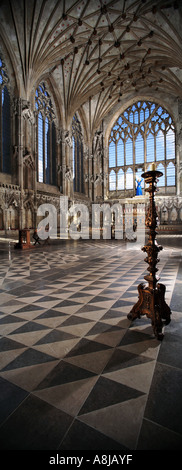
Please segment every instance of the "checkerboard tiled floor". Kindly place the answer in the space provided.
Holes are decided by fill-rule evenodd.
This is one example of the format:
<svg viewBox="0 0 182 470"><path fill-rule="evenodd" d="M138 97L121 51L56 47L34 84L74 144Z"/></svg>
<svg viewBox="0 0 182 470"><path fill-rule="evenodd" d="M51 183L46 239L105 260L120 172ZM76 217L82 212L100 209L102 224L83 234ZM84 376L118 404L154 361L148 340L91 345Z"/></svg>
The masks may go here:
<svg viewBox="0 0 182 470"><path fill-rule="evenodd" d="M181 261L181 250L179 246L166 248L160 253L159 275L166 288L166 301L172 308L172 321L166 328L163 343L156 340L149 320L144 317L132 323L126 317L137 299L137 286L142 281L147 268L142 251L136 250L133 243L129 251L120 241L93 241L89 240L56 244L21 252L11 248L0 251L0 373L1 395L0 418L0 449L30 449L91 450L180 449L182 444L182 310L180 293L182 280Z"/></svg>

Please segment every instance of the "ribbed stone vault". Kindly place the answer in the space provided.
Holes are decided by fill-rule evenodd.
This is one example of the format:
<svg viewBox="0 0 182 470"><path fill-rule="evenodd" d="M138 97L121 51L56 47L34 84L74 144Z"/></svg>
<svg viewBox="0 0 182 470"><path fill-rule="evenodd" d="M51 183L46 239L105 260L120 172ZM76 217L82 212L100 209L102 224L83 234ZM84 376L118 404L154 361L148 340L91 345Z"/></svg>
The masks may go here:
<svg viewBox="0 0 182 470"><path fill-rule="evenodd" d="M176 1L162 0L157 2L155 0L35 0L31 2L27 0L11 0L1 2L0 13L0 35L3 51L8 51L17 83L17 93L26 99L31 101L32 91L43 77L48 77L53 89L56 90L58 103L64 108L64 116L65 122L69 121L74 112L83 106L87 107L90 100L92 100L92 115L91 124L92 129L97 128L102 119L117 105L118 101L122 103L128 95L150 93L166 93L173 96L182 98L182 89L181 85L182 75L182 44L181 29L182 5Z"/></svg>

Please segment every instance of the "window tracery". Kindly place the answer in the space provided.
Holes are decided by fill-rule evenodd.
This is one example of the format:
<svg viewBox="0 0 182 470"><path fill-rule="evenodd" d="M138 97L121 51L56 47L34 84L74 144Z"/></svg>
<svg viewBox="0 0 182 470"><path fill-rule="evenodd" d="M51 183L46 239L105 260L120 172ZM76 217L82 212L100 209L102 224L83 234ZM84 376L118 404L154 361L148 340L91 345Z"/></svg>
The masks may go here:
<svg viewBox="0 0 182 470"><path fill-rule="evenodd" d="M55 119L55 115L50 95L49 94L44 83L41 83L36 90L35 97L35 105L37 117L37 153L38 157L37 165L38 181L48 184L56 185L56 134Z"/></svg>
<svg viewBox="0 0 182 470"><path fill-rule="evenodd" d="M151 162L155 162L157 169L163 172L163 176L159 182L159 187L163 188L171 186L175 187L176 178L175 161L175 127L172 119L168 112L158 104L147 101L140 101L127 108L114 125L111 131L109 142L109 191L114 191L131 190L135 188L135 179L141 177L141 173L145 170L149 169Z"/></svg>

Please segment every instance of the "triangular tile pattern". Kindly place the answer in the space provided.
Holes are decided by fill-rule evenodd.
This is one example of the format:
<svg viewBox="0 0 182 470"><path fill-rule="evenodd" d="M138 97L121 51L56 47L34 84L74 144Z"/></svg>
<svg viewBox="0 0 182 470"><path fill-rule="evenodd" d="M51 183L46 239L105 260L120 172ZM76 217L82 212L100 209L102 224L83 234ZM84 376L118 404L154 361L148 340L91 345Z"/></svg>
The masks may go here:
<svg viewBox="0 0 182 470"><path fill-rule="evenodd" d="M138 299L137 287L147 270L141 253L137 250L126 250L125 246L113 241L103 242L88 241L81 243L65 245L65 250L56 246L35 249L28 253L13 252L11 262L5 257L0 273L1 277L0 324L1 331L0 346L0 380L3 384L3 416L1 420L0 437L4 449L45 448L47 436L51 429L55 427L55 441L51 441L52 449L68 450L79 449L119 449L134 450L141 441L140 431L145 423L145 411L161 345L154 337L150 321L144 317L131 324L127 318L127 314ZM171 249L162 253L159 274L166 286L166 297L171 300L180 262L179 251L174 262L175 250ZM35 412L41 424L36 431ZM182 312L176 312L177 320L182 322ZM151 412L149 405L146 409L149 417ZM25 427L28 434L24 440ZM38 413L45 413L44 417Z"/></svg>

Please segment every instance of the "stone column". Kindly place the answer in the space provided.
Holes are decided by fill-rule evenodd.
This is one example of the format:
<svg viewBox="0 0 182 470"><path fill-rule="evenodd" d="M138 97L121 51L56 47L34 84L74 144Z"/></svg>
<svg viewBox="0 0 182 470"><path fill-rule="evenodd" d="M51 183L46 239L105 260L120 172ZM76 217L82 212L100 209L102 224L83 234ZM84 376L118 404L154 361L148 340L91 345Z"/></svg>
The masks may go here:
<svg viewBox="0 0 182 470"><path fill-rule="evenodd" d="M103 186L103 196L104 200L107 199L108 195L108 164L109 156L108 147L104 147L103 164L104 181Z"/></svg>
<svg viewBox="0 0 182 470"><path fill-rule="evenodd" d="M92 186L91 177L93 173L93 167L92 169L93 162L92 145L89 145L88 154L88 195L90 199L91 202L92 200Z"/></svg>
<svg viewBox="0 0 182 470"><path fill-rule="evenodd" d="M22 105L22 100L21 98L17 100L17 104L18 122L18 183L20 187L20 204L19 223L19 229L23 229L23 197L24 193L23 184L23 126Z"/></svg>
<svg viewBox="0 0 182 470"><path fill-rule="evenodd" d="M63 133L63 139L65 152L65 156L64 161L65 159L63 170L63 178L65 187L64 194L71 198L73 198L73 177L72 179L73 171L73 167L72 148L73 148L71 132L68 130L64 130Z"/></svg>

